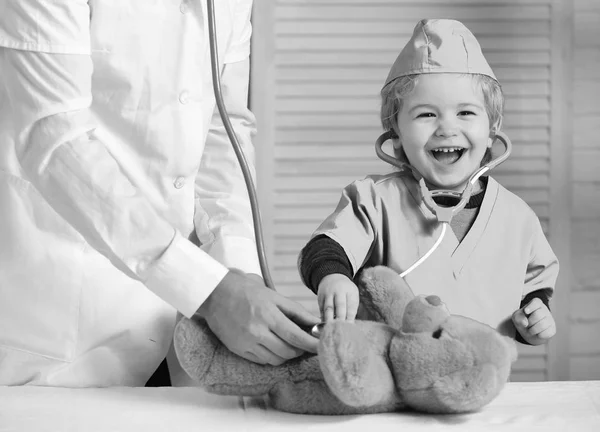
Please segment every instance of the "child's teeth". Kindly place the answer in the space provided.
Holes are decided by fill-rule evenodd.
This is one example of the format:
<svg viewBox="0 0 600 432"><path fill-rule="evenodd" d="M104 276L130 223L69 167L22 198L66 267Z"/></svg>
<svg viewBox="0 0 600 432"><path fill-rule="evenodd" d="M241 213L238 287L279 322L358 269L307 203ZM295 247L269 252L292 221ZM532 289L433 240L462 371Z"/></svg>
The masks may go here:
<svg viewBox="0 0 600 432"><path fill-rule="evenodd" d="M458 148L440 148L438 149L434 149L434 151L449 152L457 151L460 149Z"/></svg>

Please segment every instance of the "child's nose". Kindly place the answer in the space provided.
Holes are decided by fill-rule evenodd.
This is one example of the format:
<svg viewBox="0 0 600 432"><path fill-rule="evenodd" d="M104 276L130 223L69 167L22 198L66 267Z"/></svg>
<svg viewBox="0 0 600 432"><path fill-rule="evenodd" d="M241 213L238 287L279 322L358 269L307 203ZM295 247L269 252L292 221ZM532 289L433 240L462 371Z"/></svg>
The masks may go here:
<svg viewBox="0 0 600 432"><path fill-rule="evenodd" d="M457 135L457 126L456 119L449 116L444 116L439 119L438 127L436 131L436 136L441 137L451 137Z"/></svg>

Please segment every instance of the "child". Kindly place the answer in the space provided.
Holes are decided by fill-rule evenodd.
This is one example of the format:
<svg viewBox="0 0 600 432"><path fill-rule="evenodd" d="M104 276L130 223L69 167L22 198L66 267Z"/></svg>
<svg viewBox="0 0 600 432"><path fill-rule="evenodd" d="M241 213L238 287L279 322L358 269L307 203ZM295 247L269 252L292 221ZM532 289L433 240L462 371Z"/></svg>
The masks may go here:
<svg viewBox="0 0 600 432"><path fill-rule="evenodd" d="M430 189L463 190L470 176L491 158L491 147L502 120L503 98L502 91L475 38L462 23L452 20L423 20L417 24L412 37L393 65L382 91L381 121L385 130L392 130L395 156L409 163L422 175ZM556 325L547 305L558 275L558 262L542 231L538 218L522 200L501 186L492 177L480 177L466 207L455 215L440 245L428 258L404 278L416 294L437 294L454 314L464 315L488 324L503 333L517 336L517 340L530 344L543 344L556 333ZM345 188L336 210L322 223L300 254L299 267L303 282L317 294L323 319L355 319L358 307L358 289L352 280L361 268L385 264L401 274L428 251L440 235L441 225L423 203L416 180L410 174L394 172L386 175L372 175L354 182Z"/></svg>

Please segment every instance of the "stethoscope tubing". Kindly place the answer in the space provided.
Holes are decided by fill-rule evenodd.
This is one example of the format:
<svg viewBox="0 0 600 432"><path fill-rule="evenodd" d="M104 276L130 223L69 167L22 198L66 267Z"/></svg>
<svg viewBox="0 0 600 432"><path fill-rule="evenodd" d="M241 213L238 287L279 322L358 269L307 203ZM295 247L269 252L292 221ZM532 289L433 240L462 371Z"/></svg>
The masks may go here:
<svg viewBox="0 0 600 432"><path fill-rule="evenodd" d="M258 256L261 272L266 286L272 289L275 289L269 270L264 243L264 237L262 227L262 222L255 185L246 159L229 118L226 108L223 101L221 89L217 46L215 17L213 0L207 0L208 20L208 28L213 88L217 107L229 139L234 150L243 174L248 193L253 219L253 223Z"/></svg>

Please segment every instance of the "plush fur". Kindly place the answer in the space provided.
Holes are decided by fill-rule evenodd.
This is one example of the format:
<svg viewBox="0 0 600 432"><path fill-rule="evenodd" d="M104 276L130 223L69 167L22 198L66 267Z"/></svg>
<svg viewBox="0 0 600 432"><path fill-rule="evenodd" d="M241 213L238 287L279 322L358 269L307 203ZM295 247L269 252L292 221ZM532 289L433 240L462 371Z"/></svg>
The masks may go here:
<svg viewBox="0 0 600 432"><path fill-rule="evenodd" d="M279 366L261 365L250 362L230 352L214 335L205 323L182 319L175 329L175 350L184 370L209 392L226 395L255 396L268 395L271 405L279 410L297 413L332 415L387 412L405 409L434 413L459 413L477 410L495 398L508 380L511 364L517 359L514 341L486 325L462 316L452 315L437 296L415 297L402 278L388 268L377 267L363 271L358 280L361 302L360 315L363 319L352 322L336 321L326 324L320 337L317 355L305 355Z"/></svg>

